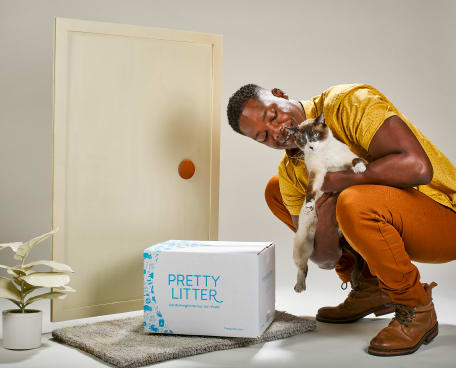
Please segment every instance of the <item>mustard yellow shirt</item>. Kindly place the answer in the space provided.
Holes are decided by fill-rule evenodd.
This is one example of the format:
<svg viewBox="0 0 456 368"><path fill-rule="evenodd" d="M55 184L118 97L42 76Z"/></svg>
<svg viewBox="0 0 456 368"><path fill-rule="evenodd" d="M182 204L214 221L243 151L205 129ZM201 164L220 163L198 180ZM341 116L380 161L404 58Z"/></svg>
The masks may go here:
<svg viewBox="0 0 456 368"><path fill-rule="evenodd" d="M351 151L369 161L368 150L371 140L385 119L394 115L399 116L413 132L427 154L432 164L434 173L433 180L429 184L413 187L438 202L456 212L456 169L446 157L380 92L371 86L362 84L345 84L331 87L319 95L310 100L300 101L304 108L306 118L315 118L323 112L327 123L335 138L348 145ZM278 168L280 189L284 203L291 215L298 215L305 199L307 183L307 175L304 160L296 160L287 152L282 159Z"/></svg>

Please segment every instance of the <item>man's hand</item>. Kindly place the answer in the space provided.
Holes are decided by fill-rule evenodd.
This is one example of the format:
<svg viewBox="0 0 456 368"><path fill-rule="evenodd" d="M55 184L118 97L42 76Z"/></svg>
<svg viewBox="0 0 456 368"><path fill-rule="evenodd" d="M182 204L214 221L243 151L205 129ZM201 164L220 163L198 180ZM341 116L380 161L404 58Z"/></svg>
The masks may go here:
<svg viewBox="0 0 456 368"><path fill-rule="evenodd" d="M336 208L338 193L334 194L330 193L325 193L316 201L316 210L318 219L317 228L314 241L314 250L310 258L315 263L321 268L328 269L332 269L336 265L342 254L342 251L339 245L339 239L336 215Z"/></svg>
<svg viewBox="0 0 456 368"><path fill-rule="evenodd" d="M327 172L325 176L323 184L321 190L326 193L339 193L346 188L354 184L355 180L354 176L360 174L356 174L351 170L342 170L344 171L331 172Z"/></svg>

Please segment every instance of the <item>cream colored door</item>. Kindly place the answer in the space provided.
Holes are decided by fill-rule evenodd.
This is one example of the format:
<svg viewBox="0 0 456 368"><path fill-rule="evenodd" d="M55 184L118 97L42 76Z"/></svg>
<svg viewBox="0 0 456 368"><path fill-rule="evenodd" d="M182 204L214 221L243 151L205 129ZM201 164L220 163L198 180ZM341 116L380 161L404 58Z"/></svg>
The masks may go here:
<svg viewBox="0 0 456 368"><path fill-rule="evenodd" d="M217 239L218 223L219 137L221 62L221 36L192 32L56 18L54 78L54 152L53 227L61 227L54 237L52 248L54 260L69 264L75 271L69 285L78 290L65 299L52 302L52 321L56 321L143 309L143 250L152 244L169 239ZM192 178L185 180L178 175L178 164L185 159L192 160L196 169Z"/></svg>

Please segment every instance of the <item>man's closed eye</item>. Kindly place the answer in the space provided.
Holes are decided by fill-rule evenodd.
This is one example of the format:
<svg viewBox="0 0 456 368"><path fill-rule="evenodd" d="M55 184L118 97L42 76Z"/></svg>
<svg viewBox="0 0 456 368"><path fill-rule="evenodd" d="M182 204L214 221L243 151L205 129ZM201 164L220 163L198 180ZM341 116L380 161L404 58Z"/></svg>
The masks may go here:
<svg viewBox="0 0 456 368"><path fill-rule="evenodd" d="M257 141L261 143L265 143L267 141L268 137L268 131L264 131L264 132L260 134L257 138Z"/></svg>
<svg viewBox="0 0 456 368"><path fill-rule="evenodd" d="M271 120L271 122L275 120L277 117L277 110L274 110L274 114Z"/></svg>

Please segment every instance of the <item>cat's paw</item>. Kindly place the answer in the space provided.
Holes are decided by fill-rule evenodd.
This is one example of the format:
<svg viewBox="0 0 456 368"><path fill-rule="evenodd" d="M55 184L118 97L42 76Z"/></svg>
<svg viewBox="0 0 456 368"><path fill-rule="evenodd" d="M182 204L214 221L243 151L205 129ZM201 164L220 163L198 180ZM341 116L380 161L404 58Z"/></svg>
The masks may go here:
<svg viewBox="0 0 456 368"><path fill-rule="evenodd" d="M366 165L362 162L357 162L352 168L353 172L356 173L361 173L365 171L366 169Z"/></svg>
<svg viewBox="0 0 456 368"><path fill-rule="evenodd" d="M305 281L301 282L297 282L294 287L295 292L299 293L305 290L306 290L306 286Z"/></svg>
<svg viewBox="0 0 456 368"><path fill-rule="evenodd" d="M306 202L305 205L305 213L307 214L313 211L315 207L315 201L309 201L311 202Z"/></svg>

